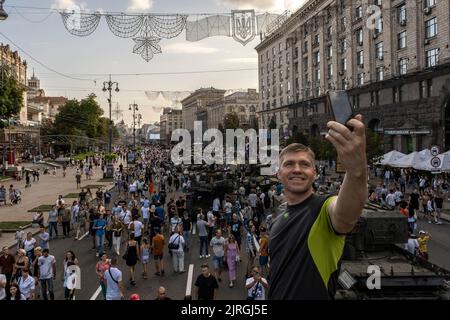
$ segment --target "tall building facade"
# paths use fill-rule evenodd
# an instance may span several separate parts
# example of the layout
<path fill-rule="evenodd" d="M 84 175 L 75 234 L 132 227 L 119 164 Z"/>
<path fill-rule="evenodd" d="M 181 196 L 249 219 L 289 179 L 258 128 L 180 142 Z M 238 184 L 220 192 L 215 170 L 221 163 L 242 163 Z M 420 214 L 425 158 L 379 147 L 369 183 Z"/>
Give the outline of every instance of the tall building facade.
<path fill-rule="evenodd" d="M 327 132 L 326 124 L 331 118 L 331 112 L 326 105 L 326 90 L 347 90 L 356 112 L 363 114 L 367 126 L 381 135 L 386 150 L 395 149 L 406 153 L 435 145 L 450 149 L 450 112 L 447 106 L 450 99 L 450 2 L 442 0 L 310 0 L 288 19 L 277 29 L 268 34 L 256 48 L 259 57 L 260 125 L 265 126 L 273 119 L 279 128 L 284 127 L 287 118 L 289 135 L 298 130 L 311 137 Z"/>
<path fill-rule="evenodd" d="M 160 116 L 160 135 L 161 143 L 170 144 L 171 140 L 172 133 L 174 130 L 183 128 L 183 115 L 182 110 L 178 109 L 168 108 L 163 108 L 163 112 Z"/>

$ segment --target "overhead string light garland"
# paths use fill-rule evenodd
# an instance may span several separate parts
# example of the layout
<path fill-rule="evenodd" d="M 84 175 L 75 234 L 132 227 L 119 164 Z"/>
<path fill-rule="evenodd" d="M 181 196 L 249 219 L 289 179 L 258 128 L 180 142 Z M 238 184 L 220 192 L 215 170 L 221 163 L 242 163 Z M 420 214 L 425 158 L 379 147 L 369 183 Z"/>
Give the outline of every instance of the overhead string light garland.
<path fill-rule="evenodd" d="M 90 36 L 97 28 L 103 15 L 110 30 L 115 36 L 123 38 L 132 38 L 135 43 L 132 52 L 138 54 L 148 63 L 155 55 L 162 52 L 159 42 L 163 39 L 169 39 L 177 37 L 186 28 L 186 41 L 199 41 L 205 38 L 215 36 L 225 36 L 232 37 L 244 46 L 255 38 L 256 34 L 266 33 L 277 20 L 280 15 L 267 13 L 256 15 L 254 10 L 233 10 L 230 15 L 208 15 L 200 20 L 200 15 L 196 15 L 197 19 L 193 21 L 188 21 L 189 14 L 135 14 L 113 13 L 91 13 L 76 11 L 63 11 L 59 12 L 65 27 L 70 34 L 81 37 Z"/>

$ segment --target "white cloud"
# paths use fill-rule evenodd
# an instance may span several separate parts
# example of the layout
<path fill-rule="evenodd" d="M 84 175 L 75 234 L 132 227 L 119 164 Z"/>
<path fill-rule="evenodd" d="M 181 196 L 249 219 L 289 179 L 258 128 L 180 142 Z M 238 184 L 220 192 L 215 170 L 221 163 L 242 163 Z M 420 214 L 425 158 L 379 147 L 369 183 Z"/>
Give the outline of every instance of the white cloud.
<path fill-rule="evenodd" d="M 177 43 L 173 43 L 166 46 L 162 46 L 165 53 L 171 53 L 180 54 L 184 53 L 191 54 L 207 54 L 214 53 L 219 51 L 217 48 L 209 47 L 204 46 L 198 43 L 183 42 L 179 42 Z"/>
<path fill-rule="evenodd" d="M 85 3 L 77 3 L 77 1 L 73 0 L 55 0 L 51 7 L 52 9 L 63 10 L 73 11 L 82 10 L 87 10 L 86 5 Z"/>
<path fill-rule="evenodd" d="M 243 58 L 230 58 L 224 59 L 224 62 L 228 63 L 241 64 L 257 64 L 258 62 L 258 58 L 256 57 L 247 57 Z"/>
<path fill-rule="evenodd" d="M 136 12 L 137 11 L 143 11 L 151 9 L 153 5 L 153 0 L 130 0 L 130 3 L 127 10 L 128 11 Z"/>

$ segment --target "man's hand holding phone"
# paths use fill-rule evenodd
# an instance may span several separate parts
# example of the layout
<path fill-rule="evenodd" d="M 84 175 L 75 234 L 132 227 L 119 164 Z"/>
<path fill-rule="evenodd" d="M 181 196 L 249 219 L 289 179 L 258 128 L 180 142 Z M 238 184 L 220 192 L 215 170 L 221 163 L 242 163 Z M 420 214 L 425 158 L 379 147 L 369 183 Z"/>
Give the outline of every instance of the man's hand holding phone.
<path fill-rule="evenodd" d="M 366 150 L 365 126 L 363 122 L 362 115 L 357 115 L 345 124 L 345 125 L 332 120 L 326 124 L 329 129 L 326 139 L 332 143 L 336 150 L 340 161 L 347 170 L 346 174 L 355 177 L 360 177 L 365 175 L 367 169 Z"/>

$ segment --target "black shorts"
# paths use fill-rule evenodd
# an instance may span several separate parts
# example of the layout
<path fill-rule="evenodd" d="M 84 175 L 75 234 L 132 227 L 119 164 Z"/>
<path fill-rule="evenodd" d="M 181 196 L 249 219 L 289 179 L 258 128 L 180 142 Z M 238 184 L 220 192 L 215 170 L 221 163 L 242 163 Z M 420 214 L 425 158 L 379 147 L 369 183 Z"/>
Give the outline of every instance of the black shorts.
<path fill-rule="evenodd" d="M 154 255 L 154 260 L 157 260 L 155 261 L 159 260 L 163 260 L 163 254 L 159 255 Z"/>

